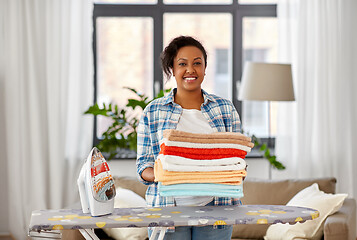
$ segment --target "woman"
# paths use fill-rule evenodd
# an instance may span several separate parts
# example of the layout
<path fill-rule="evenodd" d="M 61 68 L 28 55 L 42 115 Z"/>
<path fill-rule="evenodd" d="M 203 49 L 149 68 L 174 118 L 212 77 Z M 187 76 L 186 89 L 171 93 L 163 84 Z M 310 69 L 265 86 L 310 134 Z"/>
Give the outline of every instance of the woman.
<path fill-rule="evenodd" d="M 148 205 L 157 207 L 168 206 L 181 206 L 194 205 L 198 206 L 211 205 L 241 205 L 240 199 L 234 198 L 227 198 L 207 196 L 201 197 L 163 197 L 159 195 L 157 185 L 154 181 L 154 173 L 153 169 L 155 160 L 160 152 L 160 142 L 163 138 L 163 130 L 168 129 L 175 129 L 188 132 L 197 133 L 228 132 L 240 132 L 240 121 L 238 113 L 231 102 L 227 100 L 206 92 L 201 87 L 205 74 L 207 63 L 207 54 L 204 48 L 200 42 L 193 38 L 188 36 L 181 36 L 172 40 L 162 53 L 161 56 L 162 68 L 168 80 L 172 74 L 175 78 L 177 83 L 177 88 L 173 89 L 169 95 L 155 100 L 146 107 L 141 118 L 138 128 L 137 171 L 141 181 L 145 184 L 149 185 L 146 195 L 146 200 Z M 232 230 L 232 226 L 222 226 L 219 228 L 211 226 L 205 226 L 203 227 L 176 227 L 174 232 L 167 233 L 164 239 L 231 239 Z"/>

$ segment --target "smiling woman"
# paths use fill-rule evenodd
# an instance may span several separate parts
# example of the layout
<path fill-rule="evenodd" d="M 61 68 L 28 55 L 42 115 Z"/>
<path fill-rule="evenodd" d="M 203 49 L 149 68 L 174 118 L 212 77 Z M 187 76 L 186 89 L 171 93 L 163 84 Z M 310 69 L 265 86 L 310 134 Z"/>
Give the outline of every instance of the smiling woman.
<path fill-rule="evenodd" d="M 241 205 L 239 198 L 233 197 L 193 196 L 163 196 L 158 190 L 158 183 L 154 181 L 156 177 L 153 170 L 155 160 L 159 157 L 160 145 L 164 139 L 164 129 L 174 129 L 190 133 L 236 132 L 240 132 L 240 121 L 238 113 L 233 105 L 230 101 L 212 94 L 208 93 L 201 88 L 201 85 L 204 80 L 207 63 L 207 54 L 205 49 L 199 41 L 189 36 L 180 36 L 173 39 L 164 50 L 161 55 L 162 65 L 163 70 L 168 80 L 173 75 L 177 84 L 177 88 L 173 89 L 168 95 L 153 101 L 145 108 L 137 130 L 138 134 L 137 161 L 137 172 L 141 180 L 144 184 L 149 185 L 146 195 L 147 205 L 156 207 L 169 206 L 194 206 L 217 205 Z M 168 233 L 172 239 L 231 239 L 232 230 L 232 226 L 227 226 L 217 229 L 210 226 L 206 228 L 194 227 L 187 227 L 177 228 L 175 233 Z"/>

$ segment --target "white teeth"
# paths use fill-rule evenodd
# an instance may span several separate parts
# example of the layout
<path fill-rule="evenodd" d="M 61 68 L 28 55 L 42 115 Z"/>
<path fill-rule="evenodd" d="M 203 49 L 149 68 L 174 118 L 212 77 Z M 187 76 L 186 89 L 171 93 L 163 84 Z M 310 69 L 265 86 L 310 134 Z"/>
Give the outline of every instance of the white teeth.
<path fill-rule="evenodd" d="M 197 78 L 185 78 L 185 80 L 190 80 L 188 81 L 192 80 L 195 80 Z"/>

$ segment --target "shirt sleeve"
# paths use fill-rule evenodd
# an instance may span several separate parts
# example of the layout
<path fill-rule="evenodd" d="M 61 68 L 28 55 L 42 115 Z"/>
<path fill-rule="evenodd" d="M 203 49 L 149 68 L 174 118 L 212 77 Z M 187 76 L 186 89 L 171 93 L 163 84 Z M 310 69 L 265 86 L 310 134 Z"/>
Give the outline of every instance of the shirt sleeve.
<path fill-rule="evenodd" d="M 146 185 L 149 185 L 153 183 L 148 181 L 144 180 L 141 175 L 144 170 L 149 167 L 154 167 L 155 158 L 154 157 L 152 147 L 150 134 L 149 127 L 149 121 L 147 115 L 147 113 L 144 109 L 144 112 L 140 120 L 137 130 L 137 154 L 136 167 L 139 180 Z"/>
<path fill-rule="evenodd" d="M 241 125 L 241 123 L 239 115 L 235 107 L 234 107 L 233 103 L 231 103 L 232 115 L 232 131 L 235 132 L 242 132 Z"/>

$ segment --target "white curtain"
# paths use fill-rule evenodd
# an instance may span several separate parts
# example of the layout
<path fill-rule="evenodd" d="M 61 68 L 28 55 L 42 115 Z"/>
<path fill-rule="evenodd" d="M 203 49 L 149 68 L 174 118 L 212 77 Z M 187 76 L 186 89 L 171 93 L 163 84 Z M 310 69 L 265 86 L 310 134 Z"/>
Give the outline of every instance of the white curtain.
<path fill-rule="evenodd" d="M 92 102 L 93 88 L 93 71 L 91 43 L 92 35 L 92 4 L 90 0 L 5 0 L 0 3 L 3 32 L 1 42 L 3 46 L 1 56 L 3 64 L 2 84 L 5 88 L 2 107 L 5 113 L 6 157 L 8 168 L 9 227 L 12 235 L 17 239 L 26 239 L 28 226 L 32 210 L 41 209 L 62 208 L 78 200 L 76 180 L 78 172 L 83 160 L 90 151 L 92 139 L 92 119 L 82 114 Z"/>
<path fill-rule="evenodd" d="M 286 171 L 273 171 L 273 178 L 295 178 L 325 177 L 333 176 L 337 178 L 337 191 L 349 193 L 353 197 L 357 197 L 357 183 L 354 176 L 357 171 L 357 103 L 357 49 L 356 45 L 357 39 L 356 23 L 357 19 L 357 1 L 353 0 L 280 0 L 278 6 L 278 12 L 280 43 L 280 61 L 292 63 L 296 101 L 292 103 L 280 103 L 278 117 L 278 133 L 276 147 L 277 158 L 287 166 Z"/>

